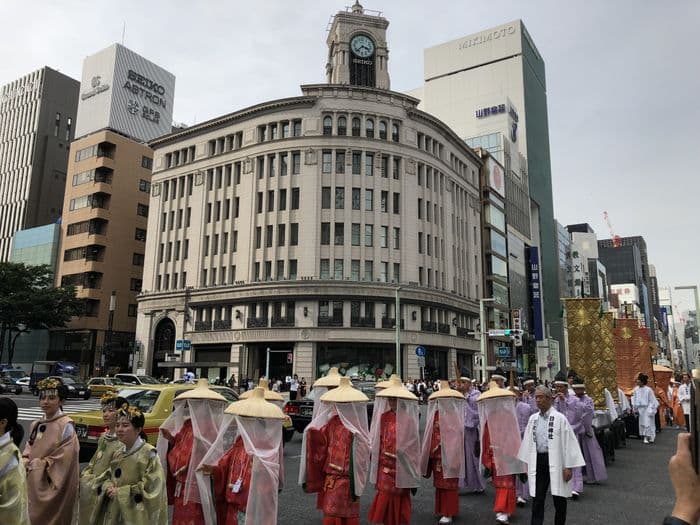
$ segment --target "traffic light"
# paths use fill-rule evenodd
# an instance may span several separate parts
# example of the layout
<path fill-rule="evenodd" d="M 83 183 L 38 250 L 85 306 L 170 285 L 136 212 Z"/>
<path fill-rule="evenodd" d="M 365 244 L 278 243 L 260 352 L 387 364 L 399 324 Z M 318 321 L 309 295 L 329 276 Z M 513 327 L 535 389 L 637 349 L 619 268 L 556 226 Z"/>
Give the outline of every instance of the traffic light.
<path fill-rule="evenodd" d="M 523 335 L 523 330 L 521 329 L 505 329 L 503 334 L 507 337 L 518 337 Z"/>

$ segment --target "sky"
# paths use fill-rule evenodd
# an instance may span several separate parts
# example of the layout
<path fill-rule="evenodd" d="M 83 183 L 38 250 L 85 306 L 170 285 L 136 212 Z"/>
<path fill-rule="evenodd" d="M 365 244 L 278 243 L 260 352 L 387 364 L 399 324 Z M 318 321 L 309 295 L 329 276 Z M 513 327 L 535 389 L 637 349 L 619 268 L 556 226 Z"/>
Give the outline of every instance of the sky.
<path fill-rule="evenodd" d="M 517 19 L 522 19 L 546 63 L 547 89 L 555 216 L 563 225 L 588 221 L 601 239 L 611 236 L 602 216 L 607 210 L 616 235 L 643 235 L 661 285 L 700 284 L 700 173 L 700 101 L 699 40 L 695 36 L 700 18 L 700 2 L 685 0 L 669 2 L 642 0 L 530 1 L 364 0 L 364 8 L 380 11 L 388 19 L 389 67 L 393 90 L 405 91 L 423 84 L 423 49 Z M 125 45 L 176 75 L 174 121 L 192 124 L 271 99 L 300 95 L 299 84 L 325 82 L 326 38 L 330 18 L 354 0 L 271 0 L 222 2 L 167 0 L 105 2 L 3 0 L 0 40 L 0 86 L 47 64 L 79 80 L 84 57 L 123 39 Z M 693 304 L 692 294 L 677 291 L 673 301 L 684 310 Z"/>

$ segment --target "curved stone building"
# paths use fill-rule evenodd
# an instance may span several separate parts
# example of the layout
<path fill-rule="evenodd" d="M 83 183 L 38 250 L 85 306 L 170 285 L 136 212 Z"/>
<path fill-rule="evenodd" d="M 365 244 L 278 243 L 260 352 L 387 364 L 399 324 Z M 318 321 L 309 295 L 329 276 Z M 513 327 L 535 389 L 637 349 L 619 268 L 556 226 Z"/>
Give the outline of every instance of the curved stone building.
<path fill-rule="evenodd" d="M 453 377 L 455 365 L 472 369 L 472 354 L 478 351 L 478 341 L 467 332 L 477 325 L 481 277 L 479 175 L 481 160 L 442 122 L 417 108 L 418 99 L 388 90 L 385 33 L 388 21 L 357 6 L 336 16 L 329 35 L 328 84 L 302 86 L 302 96 L 266 102 L 179 131 L 151 142 L 154 160 L 145 266 L 137 322 L 138 368 L 157 376 L 188 368 L 208 377 L 244 377 L 300 375 L 309 381 L 336 364 L 351 374 L 391 373 L 396 368 L 395 323 L 400 318 L 401 370 L 404 378 L 420 376 L 415 347 L 426 347 L 425 375 Z M 176 355 L 176 340 L 190 340 L 193 348 Z M 400 315 L 396 316 L 396 296 L 400 300 Z"/>

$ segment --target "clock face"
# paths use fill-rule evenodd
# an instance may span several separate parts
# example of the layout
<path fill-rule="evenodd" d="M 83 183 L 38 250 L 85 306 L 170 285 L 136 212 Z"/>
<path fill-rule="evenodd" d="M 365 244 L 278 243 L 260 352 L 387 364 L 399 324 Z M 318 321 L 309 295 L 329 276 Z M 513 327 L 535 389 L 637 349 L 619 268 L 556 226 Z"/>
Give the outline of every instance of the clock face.
<path fill-rule="evenodd" d="M 359 35 L 354 37 L 351 41 L 350 46 L 354 54 L 362 58 L 366 58 L 370 56 L 374 53 L 374 44 L 370 38 L 364 35 Z"/>

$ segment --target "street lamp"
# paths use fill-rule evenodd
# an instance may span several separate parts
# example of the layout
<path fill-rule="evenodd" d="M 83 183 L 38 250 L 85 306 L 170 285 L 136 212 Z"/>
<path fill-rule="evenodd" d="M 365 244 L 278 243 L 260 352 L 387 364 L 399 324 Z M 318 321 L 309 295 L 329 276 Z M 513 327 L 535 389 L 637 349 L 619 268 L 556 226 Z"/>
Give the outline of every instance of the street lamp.
<path fill-rule="evenodd" d="M 695 305 L 696 319 L 696 328 L 700 329 L 700 300 L 698 292 L 698 285 L 686 285 L 684 286 L 676 286 L 674 290 L 693 290 L 694 292 Z M 687 345 L 686 347 L 686 366 L 690 368 L 690 363 L 688 359 Z"/>
<path fill-rule="evenodd" d="M 402 287 L 398 286 L 395 291 L 395 343 L 396 365 L 396 374 L 401 378 L 400 347 L 400 321 L 401 317 L 400 312 L 400 300 L 399 293 Z"/>
<path fill-rule="evenodd" d="M 481 365 L 481 381 L 483 382 L 486 377 L 486 351 L 488 331 L 486 327 L 486 308 L 485 303 L 491 303 L 496 300 L 493 298 L 482 298 L 479 300 L 480 306 L 480 343 Z"/>

